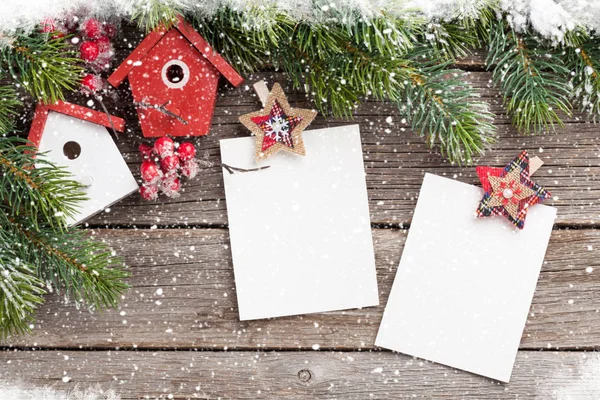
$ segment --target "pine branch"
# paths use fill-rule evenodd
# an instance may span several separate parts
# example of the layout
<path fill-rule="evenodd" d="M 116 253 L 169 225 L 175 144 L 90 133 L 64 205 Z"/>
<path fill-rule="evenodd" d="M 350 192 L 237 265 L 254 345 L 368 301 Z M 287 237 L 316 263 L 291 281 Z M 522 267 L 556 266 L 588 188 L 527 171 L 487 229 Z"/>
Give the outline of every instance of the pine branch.
<path fill-rule="evenodd" d="M 46 292 L 43 289 L 43 281 L 36 276 L 35 268 L 25 260 L 21 259 L 9 245 L 15 243 L 15 239 L 7 229 L 0 229 L 0 340 L 10 335 L 23 334 L 29 330 L 29 326 L 33 321 L 33 315 L 40 304 L 44 301 L 41 295 Z"/>
<path fill-rule="evenodd" d="M 600 65 L 599 61 L 600 53 L 600 41 L 598 37 L 593 37 L 581 43 L 579 47 L 568 47 L 566 50 L 566 58 L 569 70 L 572 71 L 572 77 L 570 81 L 571 89 L 571 100 L 579 107 L 581 111 L 586 112 L 592 121 L 596 122 L 600 116 Z"/>
<path fill-rule="evenodd" d="M 504 22 L 497 22 L 492 30 L 487 61 L 488 68 L 493 68 L 493 81 L 503 91 L 505 105 L 514 123 L 521 132 L 528 133 L 539 133 L 549 128 L 554 129 L 554 124 L 564 125 L 556 111 L 561 111 L 571 116 L 571 106 L 568 99 L 569 89 L 565 78 L 569 73 L 558 50 L 549 47 L 530 35 L 522 36 L 510 29 L 505 29 Z"/>
<path fill-rule="evenodd" d="M 24 216 L 30 219 L 35 227 L 39 222 L 60 230 L 66 226 L 66 218 L 73 216 L 79 203 L 86 198 L 80 184 L 70 179 L 70 175 L 66 170 L 53 166 L 42 157 L 34 158 L 36 150 L 23 139 L 15 137 L 0 138 L 0 203 L 10 208 L 10 215 L 17 217 Z"/>
<path fill-rule="evenodd" d="M 466 2 L 446 5 L 455 9 L 444 20 L 438 21 L 434 20 L 425 25 L 423 34 L 419 36 L 418 43 L 428 43 L 435 55 L 432 59 L 441 59 L 447 61 L 454 61 L 468 56 L 473 50 L 483 47 L 489 38 L 490 27 L 498 12 L 497 0 L 470 0 Z"/>
<path fill-rule="evenodd" d="M 187 7 L 183 2 L 176 0 L 135 0 L 132 7 L 131 19 L 137 22 L 138 27 L 142 29 L 147 33 L 162 25 L 168 29 L 177 22 L 177 17 L 185 12 Z"/>
<path fill-rule="evenodd" d="M 11 219 L 7 227 L 22 245 L 21 251 L 21 257 L 36 267 L 39 278 L 51 284 L 54 290 L 61 292 L 78 304 L 85 303 L 96 309 L 102 309 L 116 306 L 122 293 L 129 287 L 123 280 L 129 275 L 121 266 L 121 262 L 104 244 L 89 238 L 85 232 L 73 228 L 60 232 L 39 224 L 37 229 L 25 218 Z"/>
<path fill-rule="evenodd" d="M 487 105 L 476 98 L 476 93 L 463 82 L 456 79 L 446 79 L 445 62 L 439 70 L 430 64 L 421 72 L 416 66 L 438 56 L 435 48 L 427 47 L 418 60 L 413 46 L 421 32 L 420 27 L 384 15 L 367 20 L 348 19 L 336 14 L 328 14 L 324 24 L 310 24 L 292 21 L 287 15 L 270 15 L 271 21 L 277 21 L 264 29 L 255 28 L 252 21 L 266 18 L 262 10 L 243 13 L 225 9 L 208 20 L 196 19 L 195 24 L 202 34 L 231 62 L 249 71 L 271 62 L 286 72 L 295 88 L 303 87 L 321 113 L 332 114 L 337 117 L 349 117 L 361 101 L 368 97 L 400 103 L 414 101 L 407 113 L 416 131 L 427 138 L 431 146 L 439 146 L 445 156 L 455 162 L 470 162 L 473 156 L 482 152 L 493 139 L 494 131 Z M 439 90 L 447 92 L 442 102 L 431 101 L 441 97 L 433 94 Z M 419 127 L 416 121 L 429 121 L 427 128 Z M 452 44 L 452 58 L 459 52 Z M 413 85 L 416 78 L 421 84 Z"/>
<path fill-rule="evenodd" d="M 83 71 L 82 62 L 76 55 L 64 38 L 49 38 L 48 34 L 37 33 L 30 36 L 18 35 L 12 46 L 3 48 L 0 52 L 1 70 L 9 73 L 11 77 L 15 80 L 34 98 L 45 102 L 53 102 L 64 99 L 64 92 L 73 91 L 77 88 Z"/>
<path fill-rule="evenodd" d="M 6 134 L 14 129 L 14 118 L 17 114 L 17 111 L 21 104 L 21 103 L 17 96 L 14 86 L 10 85 L 0 85 L 0 136 Z M 0 76 L 0 83 L 3 79 Z"/>
<path fill-rule="evenodd" d="M 479 35 L 473 35 L 473 32 L 465 29 L 455 24 L 451 24 L 429 23 L 423 36 L 418 38 L 421 42 L 427 40 L 436 54 L 435 58 L 439 58 L 443 60 L 452 61 L 466 57 L 471 51 L 479 46 L 481 42 Z"/>
<path fill-rule="evenodd" d="M 65 216 L 71 216 L 84 198 L 80 185 L 71 179 L 67 172 L 47 162 L 41 153 L 34 159 L 35 149 L 26 145 L 24 139 L 9 137 L 0 139 L 0 309 L 0 337 L 27 331 L 37 305 L 42 304 L 43 282 L 49 290 L 60 292 L 77 303 L 85 303 L 96 309 L 114 307 L 128 286 L 123 281 L 128 275 L 121 262 L 104 244 L 91 238 L 83 231 L 66 227 Z"/>
<path fill-rule="evenodd" d="M 405 115 L 411 123 L 413 131 L 425 138 L 429 146 L 433 148 L 439 147 L 442 155 L 452 162 L 471 164 L 474 156 L 480 155 L 495 141 L 496 131 L 493 121 L 493 115 L 489 110 L 488 104 L 478 99 L 479 95 L 471 86 L 464 81 L 464 71 L 446 69 L 447 65 L 430 64 L 411 76 L 412 85 L 407 87 L 405 91 L 405 100 L 399 104 L 401 113 Z"/>
<path fill-rule="evenodd" d="M 265 7 L 254 7 L 242 12 L 226 7 L 222 7 L 208 19 L 201 16 L 194 16 L 192 22 L 195 27 L 205 39 L 211 43 L 227 61 L 236 67 L 242 73 L 249 74 L 272 64 L 272 60 L 279 56 L 279 48 L 287 42 L 293 32 L 296 23 L 287 15 L 276 12 L 271 8 Z"/>
<path fill-rule="evenodd" d="M 315 27 L 298 23 L 286 46 L 281 49 L 281 57 L 276 61 L 292 80 L 294 87 L 299 87 L 306 81 L 305 89 L 314 100 L 316 108 L 322 113 L 327 114 L 331 113 L 337 117 L 350 117 L 361 100 L 368 96 L 376 99 L 397 101 L 412 70 L 406 59 L 382 54 L 373 46 L 368 43 L 357 44 L 360 40 L 353 37 L 353 33 L 347 30 L 330 28 L 315 32 Z M 355 30 L 366 36 L 376 35 L 373 24 L 361 26 Z"/>

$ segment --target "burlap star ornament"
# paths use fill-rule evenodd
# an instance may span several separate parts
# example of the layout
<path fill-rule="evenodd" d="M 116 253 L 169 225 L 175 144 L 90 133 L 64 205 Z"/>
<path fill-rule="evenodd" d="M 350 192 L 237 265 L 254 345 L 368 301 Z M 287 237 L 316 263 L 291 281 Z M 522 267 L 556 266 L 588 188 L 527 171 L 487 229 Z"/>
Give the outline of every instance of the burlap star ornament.
<path fill-rule="evenodd" d="M 301 155 L 305 155 L 305 149 L 302 134 L 303 130 L 313 121 L 317 114 L 314 110 L 295 108 L 291 108 L 280 85 L 276 83 L 268 96 L 263 109 L 258 111 L 243 115 L 239 117 L 240 122 L 244 125 L 256 136 L 255 157 L 257 162 L 266 158 L 282 150 Z"/>
<path fill-rule="evenodd" d="M 530 165 L 528 152 L 525 150 L 509 164 L 504 168 L 499 168 L 484 166 L 478 166 L 476 170 L 485 193 L 477 210 L 477 217 L 484 217 L 500 215 L 505 217 L 519 229 L 523 229 L 528 210 L 532 206 L 546 199 L 551 197 L 550 193 L 530 179 Z"/>

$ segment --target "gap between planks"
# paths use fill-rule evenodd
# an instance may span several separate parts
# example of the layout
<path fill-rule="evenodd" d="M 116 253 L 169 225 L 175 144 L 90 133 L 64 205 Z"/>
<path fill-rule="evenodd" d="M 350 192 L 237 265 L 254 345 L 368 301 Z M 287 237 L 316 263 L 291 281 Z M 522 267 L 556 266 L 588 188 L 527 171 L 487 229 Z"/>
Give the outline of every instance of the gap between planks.
<path fill-rule="evenodd" d="M 0 362 L 11 367 L 0 370 L 0 378 L 10 382 L 16 379 L 38 385 L 51 385 L 57 389 L 69 390 L 79 385 L 88 386 L 99 384 L 105 389 L 114 389 L 125 399 L 151 398 L 170 399 L 198 398 L 205 399 L 230 398 L 243 400 L 276 399 L 312 400 L 316 398 L 329 399 L 402 399 L 406 398 L 471 399 L 499 399 L 532 398 L 543 400 L 554 398 L 597 399 L 600 391 L 592 376 L 600 360 L 597 356 L 583 353 L 561 352 L 535 352 L 521 351 L 517 354 L 510 383 L 506 384 L 449 367 L 405 355 L 386 352 L 327 352 L 321 351 L 299 352 L 136 352 L 111 350 L 102 352 L 80 352 L 64 351 L 48 352 L 16 351 L 0 352 Z"/>
<path fill-rule="evenodd" d="M 372 350 L 381 317 L 398 266 L 407 230 L 377 229 L 372 230 L 381 304 L 376 307 L 253 321 L 239 321 L 228 230 L 222 229 L 125 230 L 89 231 L 114 249 L 130 266 L 132 287 L 124 296 L 118 309 L 94 314 L 64 304 L 58 296 L 49 296 L 48 301 L 38 312 L 35 329 L 30 335 L 12 338 L 4 343 L 14 348 L 72 348 L 217 349 L 238 350 L 305 349 L 317 344 L 322 348 L 367 351 Z M 521 348 L 591 350 L 600 348 L 600 283 L 597 278 L 600 273 L 600 262 L 592 248 L 600 248 L 600 231 L 585 229 L 581 230 L 553 230 L 550 242 L 521 341 Z"/>

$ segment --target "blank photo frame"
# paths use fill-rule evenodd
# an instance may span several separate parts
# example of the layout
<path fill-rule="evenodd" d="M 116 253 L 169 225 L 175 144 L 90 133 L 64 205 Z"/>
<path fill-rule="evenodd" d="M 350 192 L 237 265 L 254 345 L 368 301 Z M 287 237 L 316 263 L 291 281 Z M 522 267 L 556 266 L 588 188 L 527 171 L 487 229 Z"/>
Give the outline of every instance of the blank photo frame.
<path fill-rule="evenodd" d="M 505 382 L 509 381 L 512 369 L 556 215 L 556 208 L 537 204 L 529 210 L 526 225 L 521 232 L 502 217 L 476 218 L 475 211 L 483 195 L 482 188 L 426 173 L 395 279 L 376 340 L 376 345 L 403 353 L 450 366 Z"/>
<path fill-rule="evenodd" d="M 240 320 L 246 320 L 330 311 L 378 305 L 378 292 L 361 142 L 358 124 L 342 127 L 305 131 L 303 137 L 307 156 L 281 152 L 261 162 L 258 166 L 269 165 L 268 169 L 258 171 L 229 173 L 223 168 L 232 253 Z M 235 167 L 248 169 L 257 167 L 254 157 L 255 137 L 220 140 L 222 162 Z"/>

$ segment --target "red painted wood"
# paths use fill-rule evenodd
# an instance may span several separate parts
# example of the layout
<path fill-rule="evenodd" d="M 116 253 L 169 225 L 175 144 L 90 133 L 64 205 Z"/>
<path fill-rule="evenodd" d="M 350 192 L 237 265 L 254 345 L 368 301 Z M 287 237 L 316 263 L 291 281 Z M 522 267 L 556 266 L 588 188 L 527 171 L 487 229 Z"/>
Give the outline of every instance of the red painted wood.
<path fill-rule="evenodd" d="M 87 121 L 110 128 L 112 127 L 109 119 L 106 114 L 78 105 L 62 101 L 58 101 L 53 104 L 45 104 L 39 103 L 36 107 L 28 136 L 28 141 L 36 147 L 39 147 L 47 119 L 49 111 L 55 111 L 69 116 Z M 121 118 L 111 115 L 110 117 L 115 129 L 119 132 L 125 131 L 125 121 Z"/>
<path fill-rule="evenodd" d="M 143 135 L 147 137 L 176 136 L 199 136 L 209 134 L 216 98 L 219 75 L 224 75 L 235 87 L 243 82 L 243 78 L 216 52 L 212 48 L 205 39 L 180 16 L 178 24 L 169 30 L 159 29 L 150 33 L 108 79 L 113 86 L 117 86 L 128 76 L 135 101 L 156 107 L 163 106 L 169 111 L 184 119 L 186 123 L 153 107 L 138 107 L 137 109 Z M 168 67 L 167 62 L 183 63 L 185 85 L 178 86 L 164 79 L 164 69 Z"/>
<path fill-rule="evenodd" d="M 29 142 L 36 147 L 39 147 L 41 140 L 44 128 L 47 120 L 48 114 L 48 107 L 42 104 L 38 104 L 36 107 L 33 119 L 28 136 Z"/>
<path fill-rule="evenodd" d="M 115 87 L 119 86 L 131 71 L 163 37 L 168 32 L 163 28 L 157 28 L 157 29 L 148 34 L 144 39 L 124 61 L 117 68 L 108 78 L 108 82 Z"/>
<path fill-rule="evenodd" d="M 208 59 L 223 76 L 235 87 L 239 86 L 244 80 L 222 56 L 214 50 L 206 40 L 183 19 L 183 17 L 179 16 L 179 23 L 177 26 L 178 30 Z"/>
<path fill-rule="evenodd" d="M 59 101 L 53 104 L 47 104 L 45 105 L 49 110 L 61 113 L 69 116 L 87 121 L 110 128 L 112 128 L 111 121 L 117 131 L 123 132 L 125 128 L 125 119 L 110 115 L 110 120 L 107 114 L 82 106 L 63 101 Z"/>
<path fill-rule="evenodd" d="M 208 134 L 214 110 L 220 73 L 205 57 L 200 57 L 196 49 L 176 28 L 166 34 L 161 40 L 147 55 L 142 63 L 130 72 L 129 79 L 134 100 L 155 105 L 169 104 L 165 108 L 183 118 L 188 124 L 183 123 L 176 118 L 165 114 L 155 109 L 138 107 L 138 115 L 144 137 L 158 137 L 167 135 L 176 136 L 196 136 Z M 189 81 L 181 88 L 174 88 L 167 86 L 162 73 L 166 63 L 173 61 L 185 64 L 189 70 Z"/>

